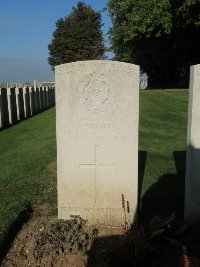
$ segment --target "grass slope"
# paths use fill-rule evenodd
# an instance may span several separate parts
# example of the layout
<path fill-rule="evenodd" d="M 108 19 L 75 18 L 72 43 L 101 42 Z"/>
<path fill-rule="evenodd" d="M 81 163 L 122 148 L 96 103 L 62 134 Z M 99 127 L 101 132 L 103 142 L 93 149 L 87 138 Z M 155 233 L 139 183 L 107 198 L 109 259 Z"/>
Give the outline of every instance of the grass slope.
<path fill-rule="evenodd" d="M 168 214 L 173 210 L 180 213 L 183 205 L 184 177 L 184 152 L 173 153 L 176 151 L 184 151 L 186 147 L 186 133 L 187 115 L 188 91 L 155 91 L 142 91 L 140 94 L 140 123 L 139 144 L 140 150 L 146 151 L 140 159 L 140 163 L 145 164 L 143 181 L 140 176 L 140 181 L 142 185 L 141 196 L 142 199 L 140 207 L 141 215 L 150 216 L 155 213 Z M 56 205 L 56 176 L 55 172 L 51 172 L 51 165 L 56 159 L 55 124 L 55 109 L 53 108 L 0 133 L 0 204 L 0 240 L 5 233 L 9 226 L 17 217 L 20 212 L 26 207 L 27 203 L 35 205 L 47 202 L 54 208 Z M 180 167 L 177 175 L 176 165 Z"/>
<path fill-rule="evenodd" d="M 56 160 L 55 123 L 55 109 L 53 108 L 4 131 L 0 132 L 0 204 L 0 240 L 13 220 L 17 219 L 19 213 L 28 205 L 38 204 L 47 201 L 52 203 L 56 202 L 56 176 L 48 170 L 47 166 L 52 162 Z"/>

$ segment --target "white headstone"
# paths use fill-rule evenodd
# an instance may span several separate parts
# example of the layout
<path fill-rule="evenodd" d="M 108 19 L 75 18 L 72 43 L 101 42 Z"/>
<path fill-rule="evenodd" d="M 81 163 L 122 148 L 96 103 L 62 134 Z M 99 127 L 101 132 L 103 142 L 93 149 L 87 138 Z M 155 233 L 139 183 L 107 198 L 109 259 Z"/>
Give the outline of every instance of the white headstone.
<path fill-rule="evenodd" d="M 140 89 L 143 90 L 147 89 L 148 85 L 148 80 L 147 79 L 144 79 L 140 80 Z"/>
<path fill-rule="evenodd" d="M 12 125 L 13 124 L 12 117 L 12 113 L 11 108 L 12 110 L 11 105 L 11 96 L 12 96 L 11 92 L 11 88 L 7 88 L 7 94 L 8 108 L 9 119 L 9 123 Z M 13 91 L 13 88 L 12 89 Z"/>
<path fill-rule="evenodd" d="M 19 104 L 20 106 L 19 101 L 19 97 L 18 99 L 19 91 L 19 87 L 17 87 L 16 90 L 16 99 L 17 113 L 17 118 L 20 122 L 20 109 Z"/>
<path fill-rule="evenodd" d="M 187 150 L 186 171 L 185 196 L 185 220 L 191 220 L 196 219 L 200 217 L 200 65 L 196 65 L 191 67 L 190 78 L 189 100 L 188 119 L 187 142 Z"/>
<path fill-rule="evenodd" d="M 56 66 L 56 114 L 58 181 L 58 214 L 59 218 L 67 219 L 72 215 L 79 215 L 91 223 L 99 226 L 114 227 L 123 227 L 125 224 L 130 225 L 134 220 L 137 206 L 138 174 L 138 131 L 139 109 L 139 66 L 130 64 L 110 61 L 86 61 L 66 64 Z"/>

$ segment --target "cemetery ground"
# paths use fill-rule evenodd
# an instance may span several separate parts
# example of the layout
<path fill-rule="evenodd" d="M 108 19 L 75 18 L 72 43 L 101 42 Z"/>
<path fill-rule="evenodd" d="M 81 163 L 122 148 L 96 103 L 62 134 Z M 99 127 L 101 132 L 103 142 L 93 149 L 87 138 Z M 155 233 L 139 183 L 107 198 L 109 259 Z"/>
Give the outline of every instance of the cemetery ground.
<path fill-rule="evenodd" d="M 67 263 L 57 256 L 57 262 L 44 258 L 46 263 L 42 262 L 38 265 L 31 262 L 34 258 L 29 258 L 34 242 L 34 232 L 43 231 L 44 223 L 54 220 L 57 214 L 56 169 L 56 145 L 55 122 L 55 107 L 28 120 L 24 121 L 13 127 L 0 132 L 0 145 L 1 149 L 0 158 L 0 228 L 1 262 L 8 252 L 8 255 L 1 266 L 84 266 L 87 256 L 79 253 L 67 255 Z M 179 219 L 183 219 L 185 160 L 188 95 L 188 90 L 147 90 L 140 92 L 140 120 L 139 143 L 139 215 L 138 222 L 145 226 L 149 224 L 150 219 L 155 215 L 165 217 L 175 212 Z M 119 241 L 121 245 L 116 249 L 115 244 L 118 239 L 118 233 L 113 233 L 114 239 L 106 241 L 106 232 L 100 232 L 101 243 L 95 239 L 90 251 L 87 266 L 129 266 L 135 255 L 126 255 L 124 240 Z M 109 250 L 113 246 L 115 251 L 110 251 L 106 254 L 105 248 Z M 95 245 L 100 254 L 94 256 L 95 252 Z M 116 258 L 112 265 L 111 259 Z M 160 266 L 155 264 L 147 266 Z M 10 253 L 8 251 L 11 243 Z"/>

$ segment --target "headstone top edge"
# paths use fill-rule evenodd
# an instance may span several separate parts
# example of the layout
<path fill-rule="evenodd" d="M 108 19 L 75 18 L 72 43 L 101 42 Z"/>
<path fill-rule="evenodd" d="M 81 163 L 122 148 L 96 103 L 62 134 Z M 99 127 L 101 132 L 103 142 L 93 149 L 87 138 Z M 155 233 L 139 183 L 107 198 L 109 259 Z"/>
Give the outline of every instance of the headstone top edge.
<path fill-rule="evenodd" d="M 197 65 L 192 65 L 191 68 L 196 68 L 194 69 L 199 68 L 200 68 L 200 64 L 195 64 Z"/>
<path fill-rule="evenodd" d="M 139 69 L 140 67 L 139 65 L 123 62 L 119 61 L 103 60 L 87 60 L 85 61 L 79 61 L 68 63 L 66 63 L 55 66 L 56 71 L 57 70 L 61 68 L 71 66 L 86 65 L 91 64 L 89 65 L 95 64 L 95 65 L 99 64 L 100 66 L 101 64 L 114 65 L 112 64 L 121 66 L 123 65 L 125 66 Z"/>
<path fill-rule="evenodd" d="M 192 76 L 199 76 L 200 74 L 200 64 L 196 64 L 198 65 L 194 65 L 190 67 L 190 83 L 191 85 L 191 81 L 195 78 Z"/>

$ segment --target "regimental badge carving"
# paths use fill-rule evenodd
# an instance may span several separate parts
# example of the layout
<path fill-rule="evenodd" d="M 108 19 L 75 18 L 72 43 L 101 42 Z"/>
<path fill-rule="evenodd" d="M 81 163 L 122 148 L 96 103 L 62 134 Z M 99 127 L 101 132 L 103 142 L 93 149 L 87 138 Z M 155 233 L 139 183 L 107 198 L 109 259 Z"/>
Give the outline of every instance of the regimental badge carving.
<path fill-rule="evenodd" d="M 114 100 L 114 92 L 111 88 L 109 84 L 109 82 L 105 74 L 98 75 L 97 73 L 92 73 L 84 78 L 80 83 L 79 88 L 80 95 L 81 99 L 80 100 L 85 107 L 89 110 L 96 112 L 100 112 L 105 110 L 109 106 L 113 104 Z"/>

